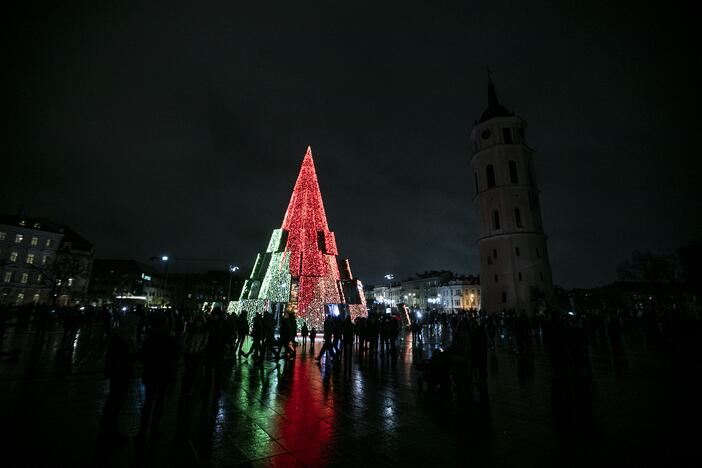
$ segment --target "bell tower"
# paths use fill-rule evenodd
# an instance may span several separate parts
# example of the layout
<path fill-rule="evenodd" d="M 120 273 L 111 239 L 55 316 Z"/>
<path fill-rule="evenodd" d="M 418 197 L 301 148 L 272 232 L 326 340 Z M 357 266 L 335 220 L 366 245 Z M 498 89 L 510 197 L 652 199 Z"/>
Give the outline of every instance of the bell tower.
<path fill-rule="evenodd" d="M 533 164 L 533 150 L 527 145 L 525 135 L 526 123 L 499 103 L 494 85 L 490 77 L 488 85 L 488 106 L 474 126 L 470 135 L 473 153 L 471 164 L 475 186 L 474 203 L 480 230 L 479 239 L 482 308 L 491 314 L 509 310 L 522 311 L 533 314 L 553 296 L 553 284 L 547 246 L 547 238 L 543 229 L 538 189 Z"/>

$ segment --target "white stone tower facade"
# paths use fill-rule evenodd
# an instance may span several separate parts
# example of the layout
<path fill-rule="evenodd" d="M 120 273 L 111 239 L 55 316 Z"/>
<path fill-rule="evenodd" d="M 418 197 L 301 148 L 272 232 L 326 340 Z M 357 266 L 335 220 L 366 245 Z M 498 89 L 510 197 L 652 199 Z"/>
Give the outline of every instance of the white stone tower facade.
<path fill-rule="evenodd" d="M 488 87 L 488 107 L 472 130 L 470 136 L 473 152 L 471 163 L 474 175 L 475 190 L 474 202 L 480 229 L 479 240 L 482 301 L 482 309 L 490 313 L 512 310 L 517 312 L 524 311 L 533 315 L 553 297 L 553 283 L 547 247 L 547 238 L 544 233 L 539 198 L 533 163 L 533 150 L 526 144 L 525 135 L 526 123 L 499 104 L 493 83 L 490 79 Z"/>

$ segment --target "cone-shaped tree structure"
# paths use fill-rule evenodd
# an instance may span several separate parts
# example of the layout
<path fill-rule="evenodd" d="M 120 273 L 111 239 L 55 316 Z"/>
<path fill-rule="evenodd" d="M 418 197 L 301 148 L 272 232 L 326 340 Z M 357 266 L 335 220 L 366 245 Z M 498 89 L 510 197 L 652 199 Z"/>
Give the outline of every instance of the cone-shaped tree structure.
<path fill-rule="evenodd" d="M 361 282 L 353 278 L 347 260 L 337 260 L 338 254 L 334 234 L 329 230 L 311 150 L 308 146 L 281 228 L 274 230 L 265 253 L 259 254 L 250 277 L 245 283 L 240 300 L 230 304 L 230 312 L 240 312 L 246 309 L 250 320 L 255 313 L 267 310 L 274 312 L 293 311 L 297 317 L 307 321 L 308 325 L 321 329 L 326 314 L 337 311 L 341 314 L 349 314 L 353 317 L 366 314 L 365 300 Z"/>

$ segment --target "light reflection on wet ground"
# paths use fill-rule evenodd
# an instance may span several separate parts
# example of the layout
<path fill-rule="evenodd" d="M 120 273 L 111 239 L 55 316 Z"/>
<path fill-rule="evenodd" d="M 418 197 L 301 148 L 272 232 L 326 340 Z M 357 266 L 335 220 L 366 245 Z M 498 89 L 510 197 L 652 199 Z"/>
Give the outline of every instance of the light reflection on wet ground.
<path fill-rule="evenodd" d="M 351 364 L 315 363 L 309 349 L 299 349 L 297 360 L 276 365 L 268 361 L 260 371 L 249 360 L 230 360 L 222 392 L 217 394 L 202 381 L 191 396 L 182 396 L 177 382 L 169 390 L 159 438 L 144 448 L 132 438 L 122 443 L 101 444 L 96 436 L 107 387 L 101 372 L 104 343 L 101 330 L 87 329 L 66 333 L 59 329 L 38 337 L 32 332 L 10 329 L 2 344 L 4 350 L 20 345 L 24 350 L 18 363 L 0 362 L 0 394 L 6 427 L 13 427 L 11 436 L 3 439 L 3 453 L 13 454 L 18 466 L 137 466 L 234 466 L 238 464 L 270 465 L 415 466 L 462 466 L 477 464 L 535 466 L 590 465 L 596 462 L 642 464 L 688 454 L 690 437 L 679 421 L 697 415 L 691 409 L 699 388 L 688 376 L 698 370 L 662 349 L 649 349 L 639 331 L 629 332 L 622 355 L 614 355 L 606 344 L 595 344 L 591 354 L 592 375 L 554 380 L 549 361 L 538 346 L 532 359 L 518 356 L 506 348 L 490 354 L 489 405 L 471 401 L 469 396 L 433 395 L 419 392 L 413 360 L 429 356 L 432 349 L 448 339 L 440 330 L 426 332 L 422 346 L 413 347 L 410 334 L 401 341 L 397 358 L 355 356 Z M 120 425 L 128 435 L 136 435 L 144 390 L 135 379 Z"/>

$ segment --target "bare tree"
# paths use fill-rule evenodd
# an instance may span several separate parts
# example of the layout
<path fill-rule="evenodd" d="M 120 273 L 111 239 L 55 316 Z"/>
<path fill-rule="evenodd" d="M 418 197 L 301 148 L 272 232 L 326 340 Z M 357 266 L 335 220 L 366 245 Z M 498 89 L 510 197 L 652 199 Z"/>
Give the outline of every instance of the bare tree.
<path fill-rule="evenodd" d="M 636 281 L 652 283 L 670 282 L 675 280 L 676 262 L 674 256 L 664 255 L 657 255 L 649 251 L 643 251 L 635 250 L 631 257 L 618 265 L 617 272 L 619 279 L 623 281 Z"/>
<path fill-rule="evenodd" d="M 38 265 L 34 268 L 37 273 L 41 275 L 41 286 L 45 289 L 49 289 L 51 296 L 51 303 L 55 306 L 59 298 L 64 295 L 70 296 L 72 292 L 80 292 L 81 294 L 85 292 L 85 284 L 90 272 L 90 263 L 89 258 L 79 255 L 59 252 L 55 258 L 43 265 Z"/>

